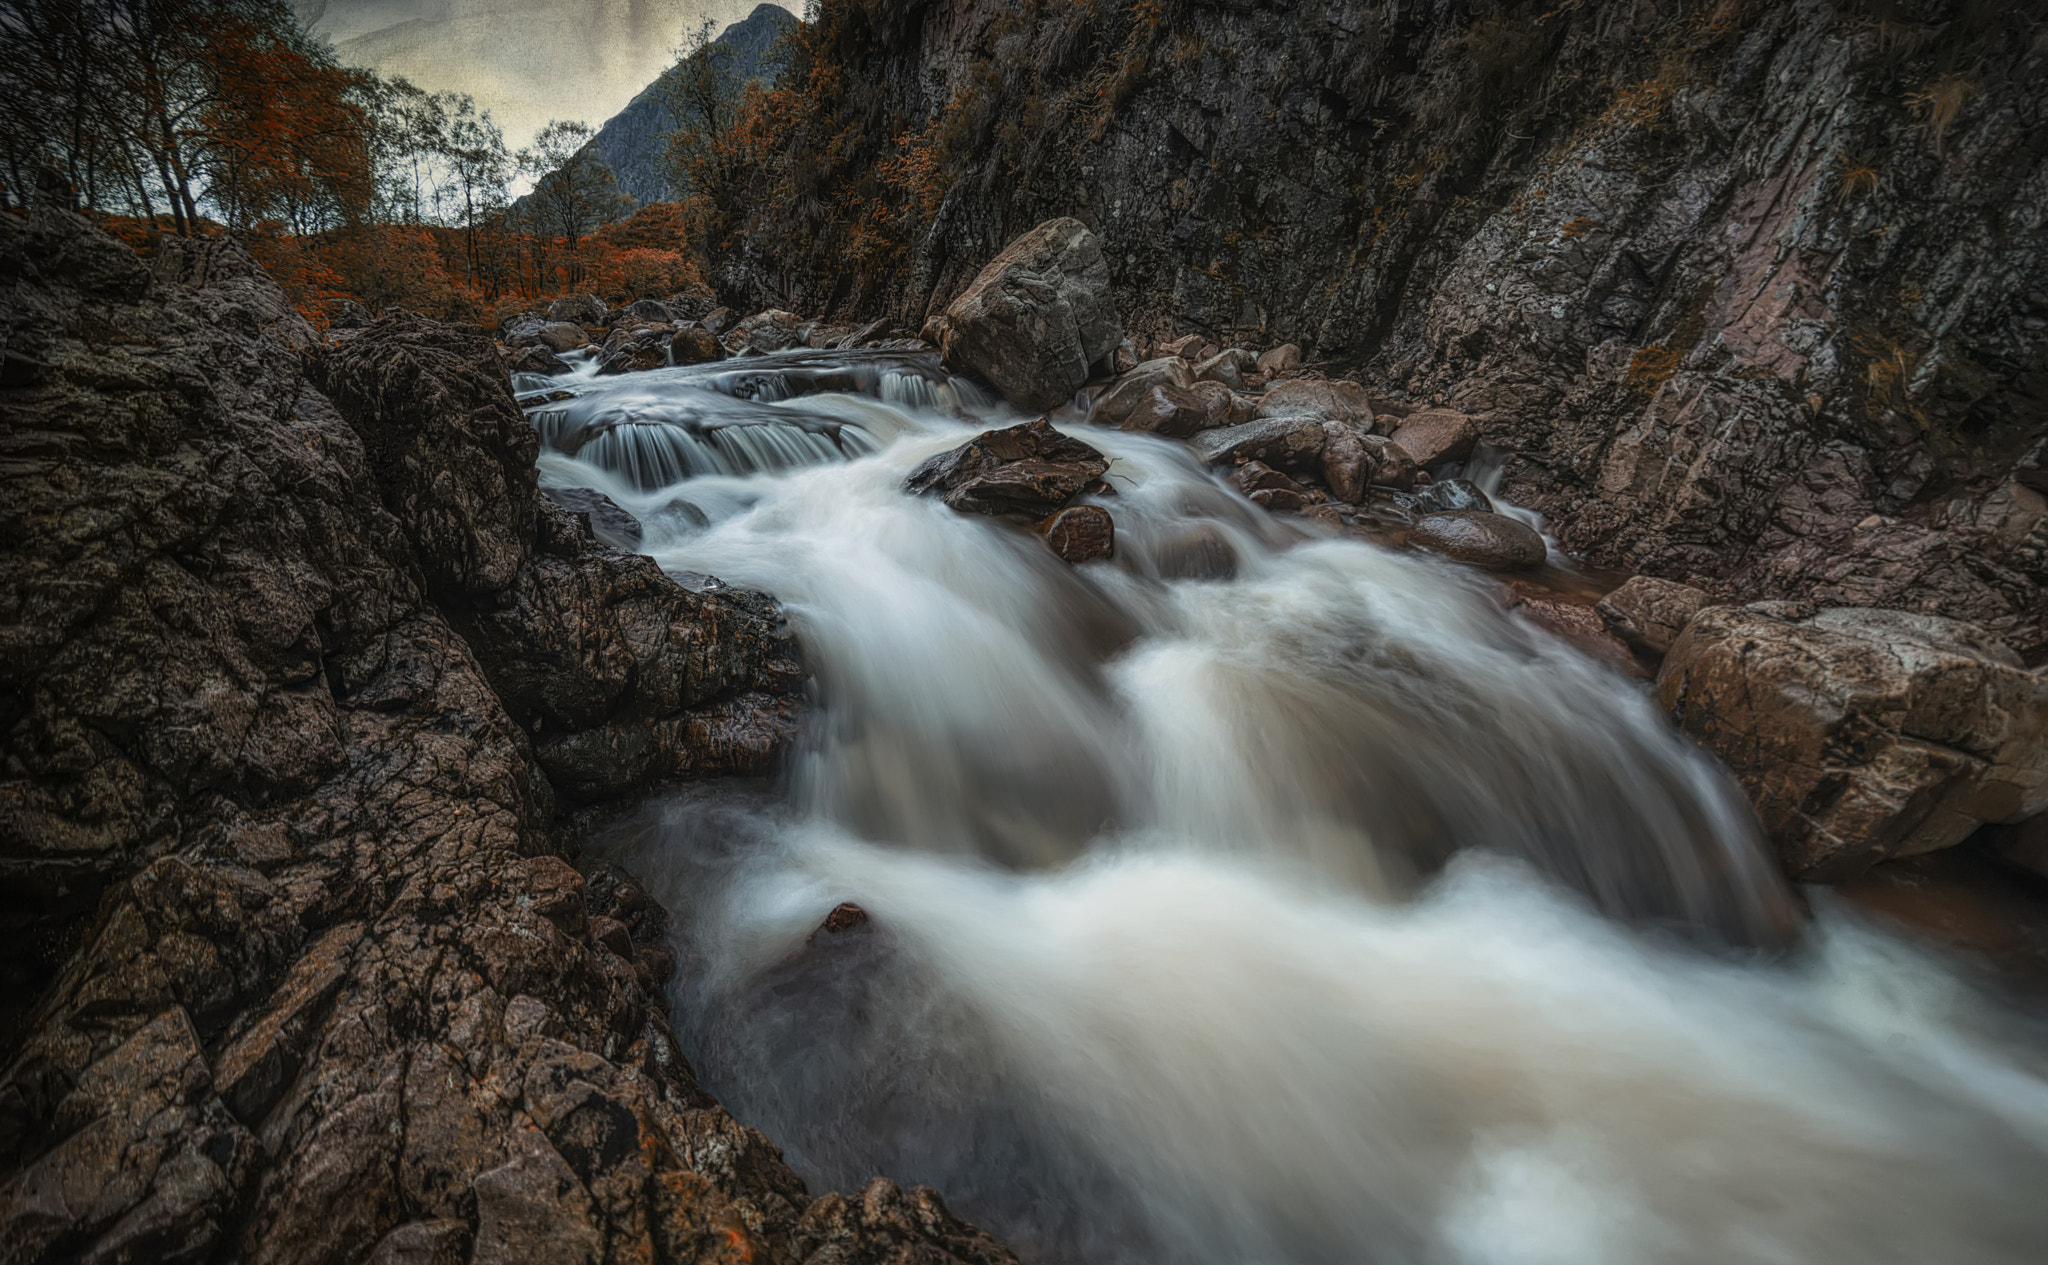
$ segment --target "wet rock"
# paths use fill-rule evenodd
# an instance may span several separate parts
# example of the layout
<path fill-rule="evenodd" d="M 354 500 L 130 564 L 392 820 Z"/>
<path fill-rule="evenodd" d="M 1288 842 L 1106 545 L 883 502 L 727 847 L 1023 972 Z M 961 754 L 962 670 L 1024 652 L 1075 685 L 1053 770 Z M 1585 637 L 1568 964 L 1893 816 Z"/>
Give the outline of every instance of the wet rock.
<path fill-rule="evenodd" d="M 965 444 L 924 461 L 906 477 L 905 490 L 916 495 L 938 494 L 948 506 L 960 512 L 996 515 L 1026 515 L 1035 520 L 1061 508 L 1107 470 L 1109 462 L 1097 450 L 1052 428 L 1045 418 L 983 434 Z"/>
<path fill-rule="evenodd" d="M 1325 421 L 1323 425 L 1325 440 L 1320 459 L 1321 474 L 1324 484 L 1337 500 L 1356 504 L 1365 494 L 1366 488 L 1373 483 L 1377 468 L 1372 456 L 1353 428 L 1338 421 Z"/>
<path fill-rule="evenodd" d="M 852 902 L 842 902 L 831 910 L 821 925 L 821 929 L 829 933 L 837 934 L 870 924 L 870 916 L 862 907 Z"/>
<path fill-rule="evenodd" d="M 1194 384 L 1194 376 L 1187 362 L 1177 358 L 1160 358 L 1141 363 L 1123 375 L 1096 399 L 1090 411 L 1089 420 L 1094 424 L 1119 426 L 1147 399 L 1154 388 L 1166 386 L 1185 390 Z"/>
<path fill-rule="evenodd" d="M 1366 390 L 1356 383 L 1338 380 L 1295 379 L 1279 383 L 1269 389 L 1259 400 L 1256 416 L 1260 418 L 1305 417 L 1343 422 L 1365 432 L 1371 431 L 1373 419 Z"/>
<path fill-rule="evenodd" d="M 1390 438 L 1410 455 L 1418 466 L 1429 467 L 1445 462 L 1462 461 L 1470 456 L 1479 438 L 1479 427 L 1473 419 L 1463 414 L 1441 409 L 1430 409 L 1411 414 L 1394 429 Z"/>
<path fill-rule="evenodd" d="M 1641 678 L 1649 676 L 1637 662 L 1626 644 L 1606 627 L 1599 614 L 1589 605 L 1521 581 L 1508 581 L 1506 605 L 1536 625 L 1569 644 L 1587 656 L 1624 675 Z"/>
<path fill-rule="evenodd" d="M 1161 344 L 1158 349 L 1160 355 L 1187 360 L 1196 359 L 1207 340 L 1201 334 L 1187 334 Z"/>
<path fill-rule="evenodd" d="M 76 215 L 0 215 L 0 317 L 11 366 L 43 365 L 33 385 L 0 378 L 11 440 L 44 456 L 0 470 L 0 690 L 17 708 L 0 744 L 9 773 L 0 820 L 0 879 L 11 935 L 0 939 L 8 1062 L 0 1089 L 0 1254 L 23 1265 L 77 1261 L 691 1259 L 704 1242 L 790 1259 L 812 1200 L 766 1140 L 735 1123 L 695 1082 L 649 989 L 663 965 L 637 947 L 631 964 L 584 938 L 598 917 L 632 924 L 616 883 L 599 889 L 559 859 L 555 810 L 565 792 L 614 793 L 661 778 L 768 765 L 767 728 L 793 733 L 800 669 L 766 599 L 737 592 L 688 593 L 642 560 L 599 548 L 579 521 L 538 497 L 526 427 L 485 332 L 402 314 L 325 345 L 230 238 L 179 246 L 155 271 Z M 623 777 L 618 756 L 583 773 L 549 753 L 593 735 L 640 756 Z M 925 1254 L 974 1235 L 955 1221 L 915 1221 L 888 1249 Z M 852 1256 L 883 1251 L 877 1233 L 853 1223 L 837 1243 Z"/>
<path fill-rule="evenodd" d="M 600 357 L 597 371 L 601 376 L 633 372 L 639 372 L 665 367 L 668 363 L 667 343 L 669 337 L 661 331 L 641 330 L 620 338 Z"/>
<path fill-rule="evenodd" d="M 1425 512 L 1440 512 L 1470 510 L 1498 513 L 1497 508 L 1483 490 L 1469 480 L 1453 478 L 1432 481 L 1414 491 L 1415 505 Z"/>
<path fill-rule="evenodd" d="M 507 371 L 517 373 L 530 373 L 554 376 L 569 372 L 570 366 L 543 346 L 536 345 L 521 349 L 507 361 Z"/>
<path fill-rule="evenodd" d="M 1268 350 L 1256 358 L 1256 373 L 1270 378 L 1299 369 L 1302 362 L 1302 354 L 1299 345 L 1288 343 Z"/>
<path fill-rule="evenodd" d="M 645 324 L 668 324 L 675 320 L 676 316 L 664 302 L 652 299 L 641 299 L 633 302 L 624 309 L 625 321 Z"/>
<path fill-rule="evenodd" d="M 1107 360 L 1123 337 L 1110 292 L 1109 272 L 1098 237 L 1077 220 L 1062 217 L 1039 225 L 1008 245 L 945 310 L 937 334 L 947 368 L 989 381 L 1013 406 L 1026 411 L 1049 409 L 1064 403 L 1088 381 L 1094 366 Z"/>
<path fill-rule="evenodd" d="M 565 295 L 556 299 L 550 305 L 546 313 L 548 321 L 583 326 L 600 326 L 606 324 L 610 309 L 602 299 L 593 294 Z"/>
<path fill-rule="evenodd" d="M 732 351 L 744 350 L 766 353 L 784 350 L 802 345 L 799 330 L 802 322 L 795 314 L 778 309 L 770 309 L 741 320 L 723 340 L 725 346 Z"/>
<path fill-rule="evenodd" d="M 1548 553 L 1540 533 L 1513 518 L 1477 510 L 1428 513 L 1417 520 L 1409 535 L 1409 542 L 1464 563 L 1494 570 L 1535 568 L 1543 564 Z"/>
<path fill-rule="evenodd" d="M 1212 429 L 1217 427 L 1242 424 L 1255 419 L 1255 405 L 1253 401 L 1232 391 L 1222 384 L 1214 381 L 1198 381 L 1188 390 L 1203 405 L 1203 420 L 1200 429 Z"/>
<path fill-rule="evenodd" d="M 2025 669 L 2011 651 L 1979 629 L 1960 621 L 1905 612 L 1772 602 L 1702 609 L 1672 645 L 1658 678 L 1658 696 L 1686 732 L 1729 765 L 1741 780 L 1791 876 L 1834 882 L 1853 877 L 1878 861 L 1949 848 L 1986 822 L 2020 822 L 2048 808 L 2048 676 Z"/>
<path fill-rule="evenodd" d="M 541 492 L 548 500 L 582 519 L 594 537 L 601 543 L 626 553 L 638 553 L 644 530 L 638 519 L 600 492 L 585 488 L 541 487 Z"/>
<path fill-rule="evenodd" d="M 1114 522 L 1108 511 L 1096 506 L 1083 505 L 1066 508 L 1055 515 L 1046 526 L 1045 541 L 1054 553 L 1071 565 L 1113 557 L 1114 552 Z"/>
<path fill-rule="evenodd" d="M 1220 383 L 1234 392 L 1240 392 L 1246 389 L 1244 376 L 1252 363 L 1251 354 L 1241 349 L 1231 348 L 1222 351 L 1194 365 L 1195 376 L 1199 380 Z"/>
<path fill-rule="evenodd" d="M 1322 452 L 1325 436 L 1321 420 L 1312 416 L 1295 415 L 1262 418 L 1237 425 L 1201 432 L 1189 442 L 1199 459 L 1205 462 L 1256 460 L 1291 470 L 1313 469 Z"/>
<path fill-rule="evenodd" d="M 1710 596 L 1698 588 L 1649 576 L 1634 576 L 1601 599 L 1594 607 L 1609 628 L 1630 644 L 1653 655 L 1664 655 L 1693 616 L 1712 602 Z"/>
<path fill-rule="evenodd" d="M 1127 336 L 1119 342 L 1112 354 L 1109 367 L 1113 373 L 1120 375 L 1131 372 L 1141 361 L 1135 345 Z"/>
<path fill-rule="evenodd" d="M 702 317 L 699 323 L 704 329 L 716 336 L 724 333 L 734 324 L 735 316 L 731 309 L 719 305 Z"/>
<path fill-rule="evenodd" d="M 691 365 L 710 362 L 723 358 L 724 350 L 710 330 L 701 326 L 691 325 L 677 330 L 668 341 L 670 359 L 674 365 Z"/>
<path fill-rule="evenodd" d="M 1401 491 L 1412 490 L 1415 486 L 1419 471 L 1411 456 L 1384 436 L 1368 435 L 1359 437 L 1375 465 L 1373 480 L 1375 484 Z"/>
<path fill-rule="evenodd" d="M 1203 429 L 1213 421 L 1212 402 L 1206 402 L 1191 391 L 1169 385 L 1156 385 L 1149 388 L 1135 404 L 1126 409 L 1120 429 L 1148 432 L 1171 438 L 1185 438 Z"/>

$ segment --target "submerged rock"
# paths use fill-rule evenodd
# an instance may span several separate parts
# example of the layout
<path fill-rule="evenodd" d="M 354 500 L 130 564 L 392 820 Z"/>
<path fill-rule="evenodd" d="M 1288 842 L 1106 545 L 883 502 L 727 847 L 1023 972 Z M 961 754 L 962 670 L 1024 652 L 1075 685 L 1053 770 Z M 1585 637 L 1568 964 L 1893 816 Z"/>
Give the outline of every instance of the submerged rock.
<path fill-rule="evenodd" d="M 1045 418 L 983 434 L 965 444 L 925 460 L 906 477 L 904 489 L 914 495 L 938 494 L 949 507 L 961 512 L 1000 515 L 1022 514 L 1036 519 L 1062 507 L 1108 470 L 1108 461 L 1099 451 L 1052 428 Z"/>
<path fill-rule="evenodd" d="M 1840 882 L 1883 860 L 1933 851 L 1958 843 L 1984 822 L 2019 822 L 2048 808 L 2048 675 L 2026 669 L 2009 649 L 1973 625 L 1940 617 L 1879 609 L 1813 607 L 1803 603 L 1771 602 L 1702 609 L 1673 644 L 1658 677 L 1658 696 L 1684 730 L 1727 763 L 1742 781 L 1792 877 Z"/>
<path fill-rule="evenodd" d="M 1041 224 L 1009 244 L 946 309 L 935 330 L 947 368 L 984 378 L 1017 408 L 1033 412 L 1063 405 L 1086 382 L 1098 364 L 1107 370 L 1107 360 L 1123 337 L 1111 294 L 1109 272 L 1098 237 L 1076 219 L 1060 218 Z"/>
<path fill-rule="evenodd" d="M 1464 563 L 1495 570 L 1536 568 L 1543 564 L 1548 553 L 1541 535 L 1525 524 L 1501 514 L 1466 510 L 1429 513 L 1418 520 L 1408 536 L 1410 542 Z"/>

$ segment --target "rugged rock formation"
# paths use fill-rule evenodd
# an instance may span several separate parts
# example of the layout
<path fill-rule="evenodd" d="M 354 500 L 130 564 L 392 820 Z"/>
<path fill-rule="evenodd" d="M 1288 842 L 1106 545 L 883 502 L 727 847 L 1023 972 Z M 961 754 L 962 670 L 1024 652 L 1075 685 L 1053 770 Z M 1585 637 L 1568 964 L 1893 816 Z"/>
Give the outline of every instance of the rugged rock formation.
<path fill-rule="evenodd" d="M 268 1262 L 1008 1259 L 923 1192 L 811 1199 L 765 1139 L 735 1122 L 698 1088 L 663 1020 L 657 992 L 672 968 L 645 900 L 613 873 L 583 875 L 557 857 L 556 805 L 674 774 L 762 770 L 791 728 L 797 668 L 765 600 L 680 590 L 644 562 L 600 548 L 577 518 L 535 497 L 534 444 L 481 331 L 399 316 L 324 347 L 236 246 L 170 242 L 152 267 L 73 216 L 0 217 L 4 325 L 0 692 L 0 891 L 6 894 L 4 1079 L 0 1079 L 0 1257 L 9 1262 L 247 1260 Z"/>
<path fill-rule="evenodd" d="M 2009 649 L 1960 621 L 1893 611 L 1762 602 L 1748 607 L 1713 607 L 1698 613 L 1672 647 L 1658 678 L 1659 697 L 1686 730 L 1729 765 L 1743 781 L 1790 874 L 1819 882 L 1849 879 L 1878 861 L 1938 850 L 1958 843 L 1984 822 L 2021 822 L 2048 809 L 2048 674 L 2026 671 Z"/>
<path fill-rule="evenodd" d="M 1065 404 L 1098 367 L 1107 372 L 1108 358 L 1122 339 L 1121 325 L 1109 291 L 1109 272 L 1098 237 L 1078 221 L 1062 217 L 1042 224 L 1019 237 L 992 260 L 933 324 L 931 338 L 942 349 L 947 368 L 986 380 L 1019 409 L 1033 412 Z"/>
<path fill-rule="evenodd" d="M 772 200 L 720 279 L 733 292 L 807 285 L 817 300 L 872 292 L 909 324 L 944 307 L 1011 236 L 1051 216 L 1072 215 L 1100 234 L 1120 307 L 1135 334 L 1254 348 L 1286 342 L 1410 400 L 1441 400 L 1478 419 L 1488 442 L 1515 450 L 1504 493 L 1549 515 L 1566 545 L 1597 560 L 1738 596 L 1779 596 L 1929 611 L 1980 622 L 2035 662 L 2048 650 L 2048 515 L 2038 455 L 2048 410 L 2048 51 L 2026 6 L 1919 0 L 1880 5 L 1836 1 L 1608 0 L 1545 7 L 1318 1 L 1280 6 L 1114 3 L 1068 8 L 957 0 L 901 11 L 827 2 L 823 42 L 856 73 L 828 136 L 892 159 L 897 135 L 929 120 L 933 163 L 953 177 L 912 244 L 913 267 L 885 293 L 846 284 L 778 245 Z"/>
<path fill-rule="evenodd" d="M 906 477 L 904 488 L 914 494 L 938 494 L 951 508 L 964 513 L 1041 517 L 1061 508 L 1105 473 L 1109 464 L 1100 452 L 1053 429 L 1044 418 L 1032 422 L 984 433 L 965 444 L 927 459 Z"/>

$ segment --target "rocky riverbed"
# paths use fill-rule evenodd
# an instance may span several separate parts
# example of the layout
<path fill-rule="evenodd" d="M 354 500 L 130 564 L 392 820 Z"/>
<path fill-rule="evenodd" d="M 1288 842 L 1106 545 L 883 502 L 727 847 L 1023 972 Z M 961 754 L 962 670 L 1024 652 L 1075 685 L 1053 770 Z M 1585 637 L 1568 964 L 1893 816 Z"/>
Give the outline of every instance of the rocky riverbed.
<path fill-rule="evenodd" d="M 849 1262 L 1013 1259 L 928 1190 L 876 1179 L 853 1194 L 817 1193 L 700 1085 L 668 1016 L 680 940 L 648 884 L 586 848 L 621 808 L 684 781 L 785 773 L 821 689 L 859 693 L 842 662 L 825 686 L 775 598 L 644 557 L 777 494 L 745 478 L 858 459 L 891 437 L 864 400 L 895 393 L 958 428 L 884 488 L 889 506 L 942 505 L 920 530 L 972 533 L 973 548 L 1080 611 L 1041 690 L 1064 698 L 1131 640 L 1203 627 L 1199 604 L 1166 619 L 1164 601 L 1288 556 L 1395 558 L 1332 650 L 1318 624 L 1271 630 L 1325 684 L 1287 697 L 1324 745 L 1302 746 L 1290 841 L 1391 805 L 1365 887 L 1400 897 L 1472 845 L 1515 855 L 1608 915 L 1778 949 L 1800 936 L 1783 881 L 1868 882 L 1904 860 L 1961 848 L 2024 898 L 2048 872 L 2048 690 L 2031 637 L 2039 584 L 2019 572 L 1988 622 L 1850 604 L 1833 588 L 1790 602 L 1746 572 L 1668 578 L 1589 569 L 1503 475 L 1528 440 L 1527 420 L 1303 360 L 1301 348 L 1126 328 L 1101 239 L 1077 219 L 1051 219 L 1011 242 L 920 328 L 710 309 L 704 300 L 564 301 L 490 331 L 393 312 L 316 333 L 233 243 L 169 241 L 146 260 L 67 212 L 0 217 L 5 326 L 6 757 L 0 855 L 9 928 L 0 1140 L 0 1260 L 566 1261 L 749 1259 Z M 1059 738 L 1038 750 L 1029 724 L 1077 714 L 1011 695 L 999 760 L 1016 761 L 1009 800 L 946 804 L 1007 865 L 1067 856 L 1119 812 L 1115 756 Z M 1422 783 L 1471 754 L 1419 723 L 1397 742 L 1367 722 L 1382 713 L 1468 724 L 1515 698 L 1558 750 L 1522 751 L 1511 725 L 1481 723 L 1458 741 L 1500 743 L 1501 821 Z M 957 735 L 909 760 L 839 734 L 817 740 L 874 782 L 874 822 L 934 768 L 981 757 Z M 1445 633 L 1491 672 L 1403 692 L 1428 643 L 1386 605 L 1440 593 Z M 1711 772 L 1646 710 L 1655 705 L 1739 777 L 1776 861 L 1767 871 Z M 616 416 L 571 416 L 579 391 L 637 374 L 662 385 Z M 713 376 L 718 413 L 645 413 L 681 369 Z M 1978 492 L 2040 527 L 2026 456 Z M 537 476 L 550 458 L 624 480 L 612 492 Z M 853 399 L 839 414 L 766 409 L 794 392 Z M 1636 727 L 1605 768 L 1587 717 Z M 694 478 L 727 479 L 713 514 L 675 494 Z M 827 932 L 872 928 L 863 909 L 828 902 Z M 1976 518 L 1914 528 L 1971 549 Z M 1270 614 L 1299 596 L 1250 588 L 1242 611 Z M 1355 680 L 1358 639 L 1399 653 Z M 1675 803 L 1631 799 L 1636 767 Z M 1663 853 L 1637 855 L 1623 841 L 1659 829 Z M 745 409 L 751 447 L 716 439 Z M 666 458 L 620 440 L 663 429 Z M 1305 740 L 1299 723 L 1265 735 L 1272 750 Z M 1557 812 L 1521 835 L 1520 807 Z"/>

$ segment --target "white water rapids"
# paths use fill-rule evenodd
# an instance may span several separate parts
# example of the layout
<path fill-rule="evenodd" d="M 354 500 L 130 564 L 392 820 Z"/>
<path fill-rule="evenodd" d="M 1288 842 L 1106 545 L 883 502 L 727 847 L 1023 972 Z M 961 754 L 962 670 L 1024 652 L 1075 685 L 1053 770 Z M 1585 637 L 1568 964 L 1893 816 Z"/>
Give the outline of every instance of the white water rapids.
<path fill-rule="evenodd" d="M 1027 531 L 900 491 L 914 464 L 1012 416 L 969 399 L 926 364 L 799 355 L 552 384 L 578 396 L 545 406 L 543 482 L 602 491 L 644 521 L 646 550 L 668 568 L 774 592 L 795 624 L 818 689 L 815 729 L 784 784 L 694 791 L 665 801 L 612 843 L 677 916 L 678 1031 L 705 1086 L 776 1141 L 814 1186 L 853 1188 L 875 1173 L 931 1186 L 1031 1261 L 1639 1263 L 2039 1263 L 2048 1252 L 2048 1070 L 2039 1033 L 1928 958 L 1822 904 L 1798 948 L 1783 952 L 1793 910 L 1727 777 L 1672 733 L 1643 691 L 1502 612 L 1470 572 L 1271 519 L 1195 465 L 1180 443 L 1065 423 L 1110 457 L 1116 560 L 1069 568 Z M 850 899 L 872 915 L 864 928 L 820 932 L 827 911 Z"/>

